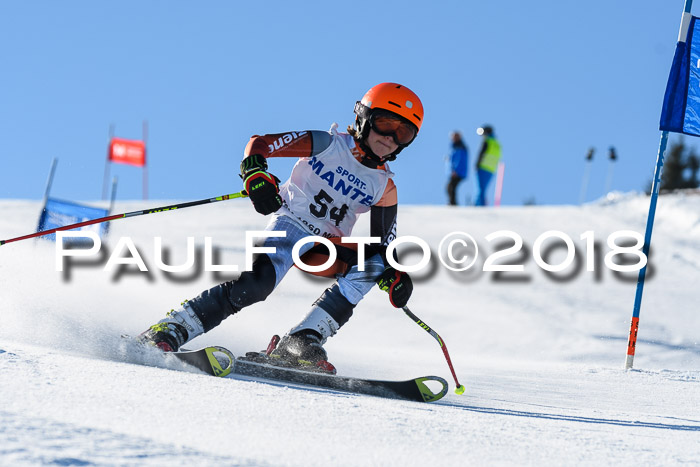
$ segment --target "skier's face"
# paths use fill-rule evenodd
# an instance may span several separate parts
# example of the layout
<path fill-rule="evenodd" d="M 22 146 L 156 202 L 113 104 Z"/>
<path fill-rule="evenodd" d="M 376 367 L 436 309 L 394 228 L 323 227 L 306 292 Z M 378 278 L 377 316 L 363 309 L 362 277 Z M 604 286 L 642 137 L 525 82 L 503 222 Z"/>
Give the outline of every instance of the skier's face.
<path fill-rule="evenodd" d="M 383 158 L 391 154 L 397 150 L 398 146 L 391 135 L 383 136 L 377 133 L 373 130 L 370 130 L 367 140 L 367 144 L 374 154 L 381 158 Z"/>

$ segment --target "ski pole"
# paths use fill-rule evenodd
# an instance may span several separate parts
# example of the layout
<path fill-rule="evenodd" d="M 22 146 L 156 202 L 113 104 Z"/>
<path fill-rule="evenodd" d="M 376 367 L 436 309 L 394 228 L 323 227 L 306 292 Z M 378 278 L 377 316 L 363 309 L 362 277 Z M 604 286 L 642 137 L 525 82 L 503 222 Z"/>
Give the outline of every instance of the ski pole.
<path fill-rule="evenodd" d="M 97 224 L 119 219 L 144 215 L 196 206 L 206 204 L 238 198 L 248 197 L 244 190 L 240 192 L 226 195 L 213 198 L 194 201 L 177 204 L 144 210 L 112 215 L 56 228 L 5 240 L 0 240 L 0 247 L 4 244 L 47 235 L 60 231 L 69 230 L 85 226 Z"/>
<path fill-rule="evenodd" d="M 411 311 L 406 305 L 402 309 L 406 315 L 410 317 L 415 322 L 437 340 L 440 345 L 450 369 L 456 385 L 455 393 L 460 395 L 464 393 L 465 389 L 464 386 L 459 383 L 454 369 L 445 343 L 439 335 L 433 329 L 411 312 Z"/>

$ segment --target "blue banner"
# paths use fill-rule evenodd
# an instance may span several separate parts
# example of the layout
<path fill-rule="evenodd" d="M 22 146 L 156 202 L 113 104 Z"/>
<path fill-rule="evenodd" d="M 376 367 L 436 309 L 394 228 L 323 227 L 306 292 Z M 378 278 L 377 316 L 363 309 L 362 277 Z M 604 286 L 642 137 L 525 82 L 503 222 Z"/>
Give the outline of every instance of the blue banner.
<path fill-rule="evenodd" d="M 60 200 L 52 198 L 48 198 L 44 209 L 41 214 L 37 230 L 38 231 L 48 230 L 68 225 L 108 216 L 110 212 L 106 209 L 82 205 L 74 202 Z M 71 230 L 77 230 L 92 231 L 96 233 L 101 237 L 107 233 L 108 223 L 102 223 Z M 55 240 L 55 234 L 51 234 L 44 237 L 48 239 Z"/>
<path fill-rule="evenodd" d="M 677 44 L 664 98 L 660 122 L 660 130 L 687 134 L 694 136 L 700 136 L 700 30 L 700 24 L 696 17 L 692 17 L 688 29 L 686 41 L 679 41 Z"/>

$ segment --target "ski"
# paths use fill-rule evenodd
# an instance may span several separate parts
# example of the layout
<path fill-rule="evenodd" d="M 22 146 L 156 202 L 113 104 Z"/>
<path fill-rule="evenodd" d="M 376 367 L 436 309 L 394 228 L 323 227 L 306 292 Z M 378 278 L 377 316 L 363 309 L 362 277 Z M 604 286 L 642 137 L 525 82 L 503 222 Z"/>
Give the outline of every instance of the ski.
<path fill-rule="evenodd" d="M 234 374 L 280 382 L 284 382 L 319 387 L 358 394 L 368 395 L 420 402 L 434 402 L 444 397 L 448 390 L 448 384 L 443 378 L 435 376 L 420 377 L 404 381 L 397 381 L 375 380 L 340 376 L 310 371 L 306 371 L 245 360 L 238 358 L 235 362 L 233 369 Z M 441 389 L 437 392 L 433 392 L 425 382 L 435 382 L 441 384 Z"/>
<path fill-rule="evenodd" d="M 210 346 L 196 350 L 183 350 L 168 354 L 210 375 L 218 377 L 230 377 L 236 375 L 277 382 L 319 387 L 351 393 L 420 402 L 434 402 L 444 397 L 448 390 L 448 383 L 442 377 L 428 376 L 401 381 L 375 380 L 334 375 L 279 366 L 247 360 L 243 357 L 235 358 L 233 354 L 225 348 L 217 346 Z M 435 393 L 426 383 L 436 383 L 441 388 Z"/>
<path fill-rule="evenodd" d="M 177 352 L 162 352 L 162 356 L 175 358 L 195 368 L 212 376 L 219 377 L 225 377 L 231 373 L 235 361 L 235 357 L 231 351 L 219 346 L 209 346 L 196 350 L 181 349 Z M 135 339 L 131 336 L 126 334 L 122 334 L 121 338 L 128 341 L 137 343 L 140 346 L 144 346 L 151 347 L 146 344 Z"/>
<path fill-rule="evenodd" d="M 167 355 L 171 355 L 179 360 L 188 364 L 212 376 L 219 377 L 225 377 L 230 374 L 234 366 L 235 356 L 228 350 L 222 347 L 216 346 L 210 346 L 196 350 L 183 350 L 176 352 L 167 353 Z"/>

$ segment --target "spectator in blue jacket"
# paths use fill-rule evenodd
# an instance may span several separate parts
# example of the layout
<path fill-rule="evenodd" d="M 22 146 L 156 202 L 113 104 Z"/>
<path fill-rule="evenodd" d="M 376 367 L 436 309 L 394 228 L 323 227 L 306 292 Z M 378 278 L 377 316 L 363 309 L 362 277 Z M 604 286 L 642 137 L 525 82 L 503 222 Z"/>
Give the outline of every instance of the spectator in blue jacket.
<path fill-rule="evenodd" d="M 468 156 L 468 150 L 459 132 L 455 131 L 451 133 L 451 152 L 447 160 L 447 167 L 449 175 L 449 180 L 447 186 L 447 191 L 449 199 L 449 205 L 457 205 L 457 188 L 460 183 L 467 178 Z"/>

